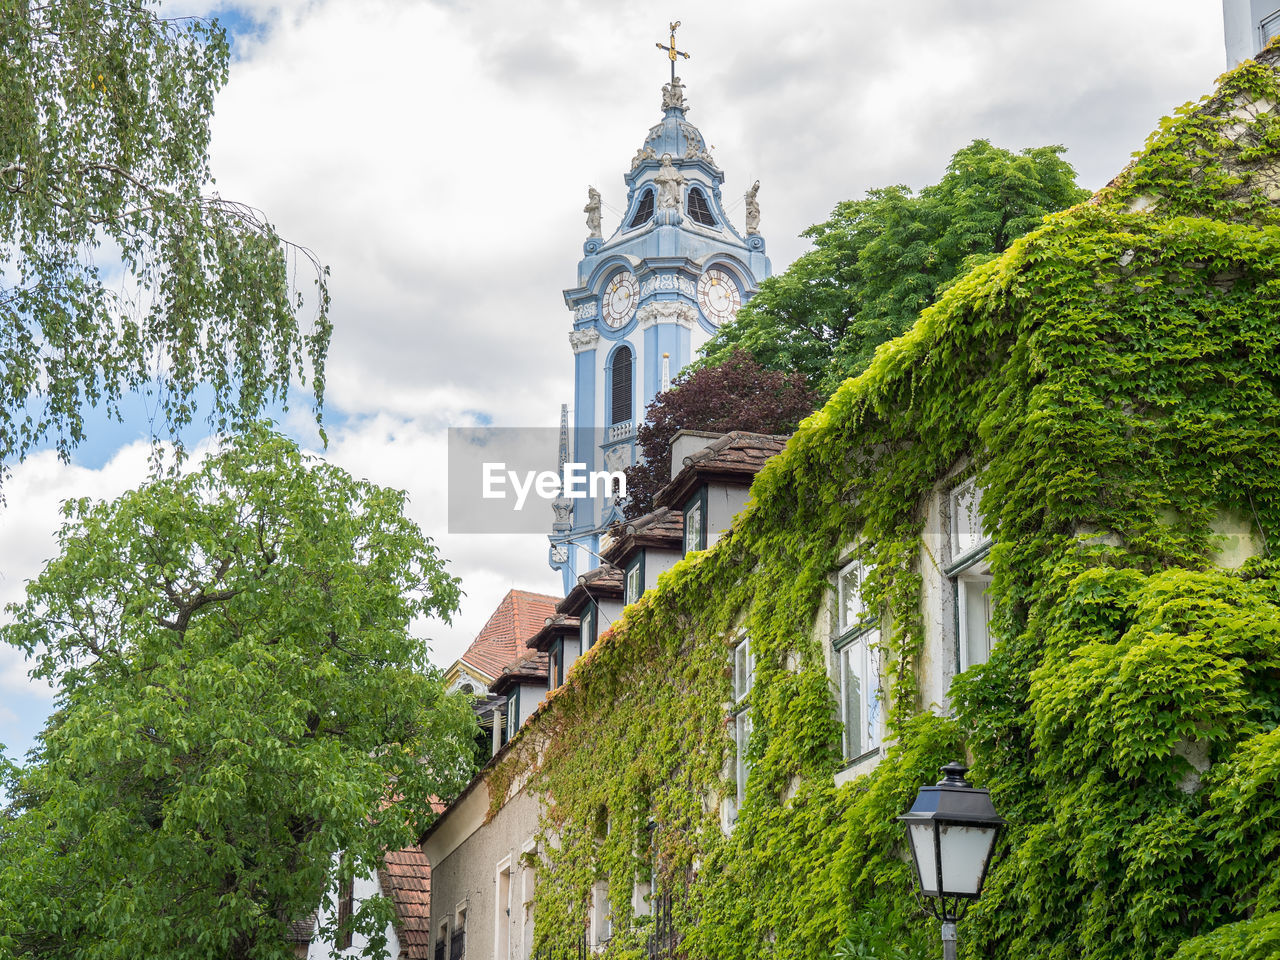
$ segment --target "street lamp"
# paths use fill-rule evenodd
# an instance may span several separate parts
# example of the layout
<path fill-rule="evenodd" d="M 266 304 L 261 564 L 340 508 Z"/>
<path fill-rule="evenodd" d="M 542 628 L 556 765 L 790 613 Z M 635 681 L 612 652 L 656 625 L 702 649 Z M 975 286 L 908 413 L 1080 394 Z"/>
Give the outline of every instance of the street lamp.
<path fill-rule="evenodd" d="M 922 786 L 910 811 L 896 819 L 906 825 L 922 901 L 931 914 L 941 921 L 944 960 L 956 960 L 956 922 L 962 918 L 970 902 L 980 896 L 997 835 L 1005 821 L 995 812 L 987 789 L 974 788 L 964 777 L 968 768 L 958 762 L 941 767 L 943 778 L 935 785 Z"/>

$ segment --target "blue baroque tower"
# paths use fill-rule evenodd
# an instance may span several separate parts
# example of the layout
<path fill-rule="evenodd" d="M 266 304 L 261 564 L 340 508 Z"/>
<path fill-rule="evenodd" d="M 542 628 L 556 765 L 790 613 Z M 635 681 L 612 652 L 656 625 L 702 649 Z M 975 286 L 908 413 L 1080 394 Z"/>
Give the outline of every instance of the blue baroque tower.
<path fill-rule="evenodd" d="M 634 463 L 636 428 L 650 402 L 693 357 L 696 350 L 752 296 L 771 269 L 759 231 L 758 181 L 745 194 L 745 232 L 741 233 L 727 218 L 721 195 L 724 174 L 716 164 L 700 131 L 685 118 L 689 109 L 678 77 L 662 88 L 663 119 L 649 130 L 624 179 L 628 190 L 622 223 L 606 241 L 600 230 L 601 195 L 592 187 L 585 211 L 590 232 L 577 270 L 577 285 L 563 292 L 574 322 L 568 337 L 574 353 L 575 381 L 571 419 L 562 407 L 560 460 L 585 464 L 587 471 L 621 470 Z M 615 499 L 604 493 L 594 499 L 557 500 L 550 542 L 550 565 L 562 572 L 566 594 L 581 575 L 599 565 L 600 534 L 622 517 Z"/>

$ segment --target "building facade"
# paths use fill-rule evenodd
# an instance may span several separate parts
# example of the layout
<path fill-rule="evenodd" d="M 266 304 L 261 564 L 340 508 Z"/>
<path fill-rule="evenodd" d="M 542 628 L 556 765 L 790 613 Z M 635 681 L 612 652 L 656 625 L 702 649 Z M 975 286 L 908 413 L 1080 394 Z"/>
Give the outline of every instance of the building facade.
<path fill-rule="evenodd" d="M 426 852 L 445 863 L 471 845 L 472 898 L 487 897 L 495 931 L 462 957 L 773 957 L 806 960 L 897 945 L 925 951 L 938 935 L 919 916 L 898 815 L 944 762 L 965 758 L 1010 823 L 980 902 L 961 928 L 971 953 L 1022 960 L 1252 960 L 1280 949 L 1280 880 L 1274 854 L 1280 830 L 1280 627 L 1280 472 L 1280 186 L 1280 50 L 1225 76 L 1215 97 L 1165 123 L 1131 165 L 1091 201 L 1059 214 L 957 283 L 858 378 L 850 380 L 771 457 L 760 438 L 721 438 L 676 460 L 682 471 L 655 500 L 661 513 L 606 539 L 603 565 L 557 608 L 558 630 L 577 619 L 581 643 L 570 671 L 427 837 Z M 701 536 L 727 471 L 755 456 L 763 463 L 725 533 Z M 459 888 L 433 909 L 433 929 L 467 897 Z M 680 558 L 651 582 L 646 552 L 662 567 L 679 544 Z M 608 628 L 581 630 L 593 612 L 608 612 Z"/>
<path fill-rule="evenodd" d="M 648 405 L 694 357 L 698 348 L 756 292 L 759 282 L 771 273 L 759 225 L 758 182 L 744 195 L 744 221 L 741 229 L 730 220 L 722 190 L 725 179 L 699 129 L 688 121 L 689 105 L 678 77 L 662 88 L 663 118 L 649 130 L 623 178 L 627 188 L 625 210 L 617 229 L 606 239 L 601 228 L 601 197 L 593 187 L 586 210 L 590 235 L 585 242 L 575 285 L 563 293 L 573 321 L 569 336 L 574 358 L 574 393 L 570 413 L 563 420 L 560 460 L 584 464 L 587 472 L 625 470 L 637 457 L 635 433 Z M 593 499 L 557 500 L 549 556 L 552 567 L 562 572 L 565 592 L 598 563 L 601 534 L 622 516 L 611 490 Z"/>

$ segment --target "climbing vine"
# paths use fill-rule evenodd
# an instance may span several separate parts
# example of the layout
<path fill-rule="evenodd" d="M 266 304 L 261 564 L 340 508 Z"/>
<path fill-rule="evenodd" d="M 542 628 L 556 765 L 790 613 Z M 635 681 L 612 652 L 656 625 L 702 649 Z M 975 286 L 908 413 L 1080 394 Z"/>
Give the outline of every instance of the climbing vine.
<path fill-rule="evenodd" d="M 615 930 L 609 956 L 641 957 L 650 921 L 632 914 L 635 882 L 672 893 L 685 956 L 822 958 L 845 936 L 911 949 L 921 939 L 899 827 L 893 821 L 941 763 L 964 751 L 1010 824 L 984 897 L 966 920 L 962 955 L 1035 959 L 1262 958 L 1280 950 L 1280 559 L 1280 389 L 1280 87 L 1275 50 L 1225 76 L 1217 94 L 1163 122 L 1139 158 L 1091 202 L 1057 215 L 955 284 L 904 336 L 880 348 L 867 372 L 845 383 L 755 480 L 750 503 L 724 540 L 669 571 L 578 664 L 493 774 L 495 805 L 526 775 L 546 799 L 535 902 L 537 948 L 558 952 L 581 935 L 594 888 L 607 879 Z M 924 702 L 917 678 L 923 649 L 921 536 L 928 499 L 959 465 L 979 476 L 986 529 L 993 531 L 993 656 L 955 679 L 948 718 Z M 883 612 L 883 660 L 892 744 L 873 773 L 837 787 L 839 728 L 824 653 L 835 566 L 852 543 L 863 544 L 874 571 L 864 593 Z M 724 832 L 720 809 L 733 749 L 728 729 L 731 647 L 744 629 L 756 654 L 747 794 L 734 830 Z"/>

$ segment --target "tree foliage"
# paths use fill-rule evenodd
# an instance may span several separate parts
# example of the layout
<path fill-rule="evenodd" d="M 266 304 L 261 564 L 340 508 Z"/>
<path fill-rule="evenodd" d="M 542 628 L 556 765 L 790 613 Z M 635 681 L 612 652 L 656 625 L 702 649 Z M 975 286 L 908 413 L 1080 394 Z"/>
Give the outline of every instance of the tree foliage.
<path fill-rule="evenodd" d="M 419 616 L 450 617 L 460 593 L 431 543 L 403 513 L 404 494 L 354 479 L 333 466 L 302 456 L 290 441 L 257 427 L 185 477 L 154 482 L 108 503 L 70 502 L 59 554 L 33 582 L 0 637 L 34 658 L 34 673 L 57 684 L 59 702 L 28 767 L 12 785 L 18 799 L 0 830 L 0 945 L 23 957 L 275 958 L 289 956 L 284 925 L 315 910 L 330 882 L 332 857 L 341 849 L 344 875 L 367 873 L 385 850 L 409 846 L 432 815 L 430 800 L 454 796 L 468 780 L 474 720 L 466 703 L 447 694 L 410 625 Z M 376 899 L 362 906 L 354 923 L 371 933 L 385 928 L 389 905 Z"/>
<path fill-rule="evenodd" d="M 1062 146 L 1025 149 L 1019 155 L 979 139 L 954 154 L 941 181 L 916 193 L 902 184 L 871 190 L 864 199 L 839 203 L 830 219 L 804 232 L 815 248 L 798 258 L 784 274 L 763 280 L 758 293 L 703 349 L 709 363 L 717 363 L 735 349 L 745 349 L 769 369 L 799 372 L 825 395 L 866 367 L 878 345 L 904 332 L 952 280 L 973 266 L 997 254 L 1051 213 L 1087 198 L 1088 192 L 1076 187 L 1074 169 L 1061 158 Z"/>
<path fill-rule="evenodd" d="M 319 415 L 329 334 L 327 273 L 309 252 L 287 246 L 258 211 L 214 194 L 207 150 L 215 95 L 228 76 L 229 47 L 216 22 L 162 19 L 153 0 L 0 0 L 0 371 L 0 468 L 50 440 L 64 458 L 84 437 L 84 410 L 94 405 L 119 418 L 121 400 L 132 391 L 146 391 L 174 436 L 194 418 L 197 386 L 208 384 L 208 421 L 220 429 L 246 426 L 269 401 L 285 401 L 292 373 L 311 381 Z M 304 268 L 317 274 L 316 314 L 308 331 L 297 319 L 305 303 L 292 277 L 300 254 Z"/>
<path fill-rule="evenodd" d="M 628 494 L 623 507 L 628 520 L 653 510 L 653 496 L 670 480 L 670 442 L 681 428 L 721 433 L 736 430 L 775 434 L 791 433 L 802 418 L 817 408 L 820 398 L 798 375 L 763 369 L 746 351 L 733 350 L 719 364 L 686 370 L 673 384 L 670 390 L 659 393 L 648 407 L 645 420 L 638 428 L 637 439 L 644 456 L 626 472 Z"/>

